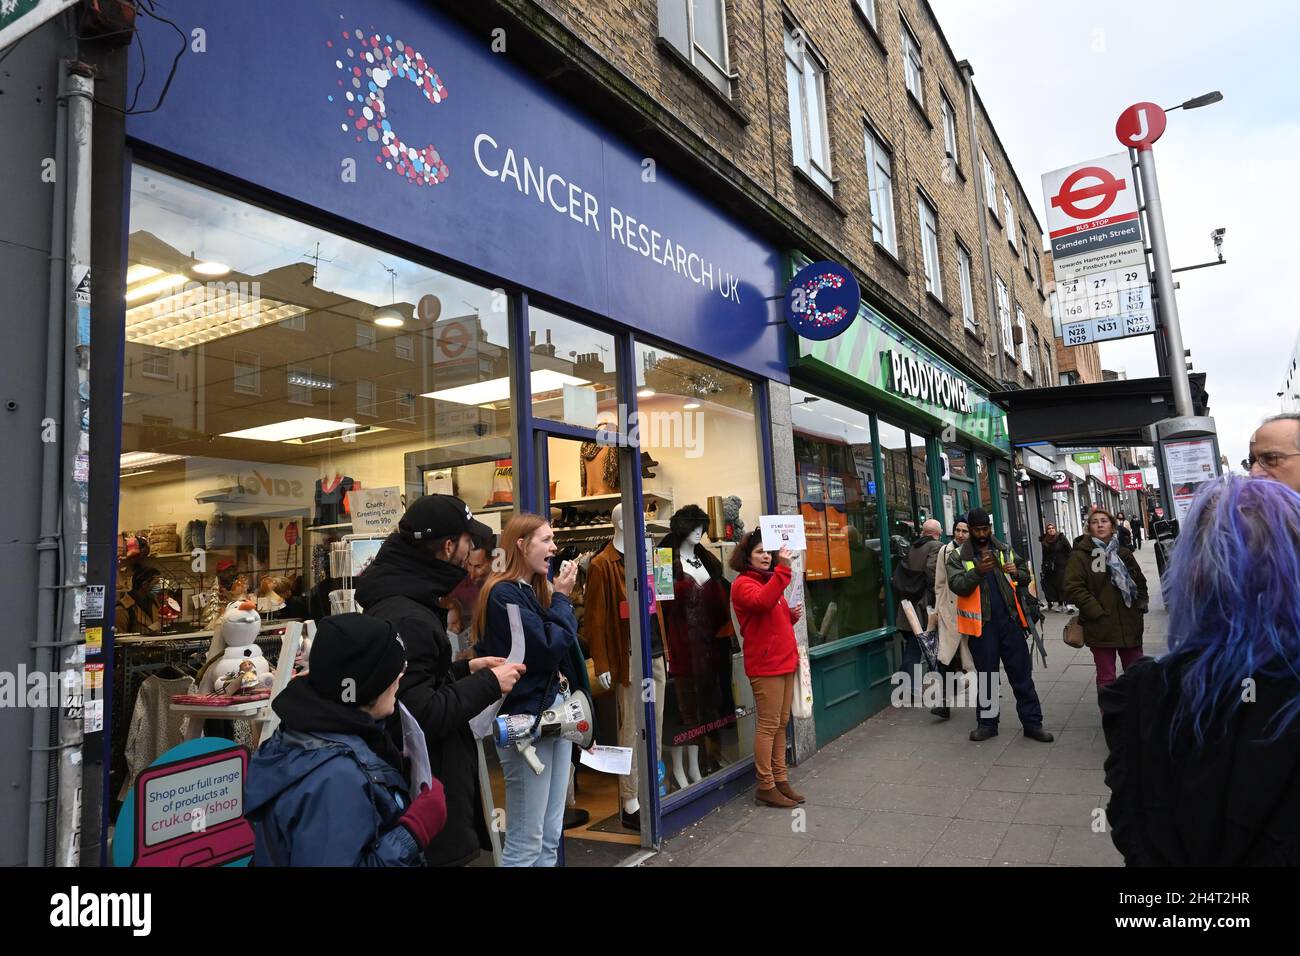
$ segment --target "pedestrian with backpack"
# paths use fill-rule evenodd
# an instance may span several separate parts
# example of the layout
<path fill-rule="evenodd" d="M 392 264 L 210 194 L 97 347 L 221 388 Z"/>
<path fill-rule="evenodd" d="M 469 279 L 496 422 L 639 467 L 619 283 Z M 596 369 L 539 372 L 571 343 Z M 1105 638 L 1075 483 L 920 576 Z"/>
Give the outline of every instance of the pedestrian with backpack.
<path fill-rule="evenodd" d="M 903 650 L 900 669 L 908 675 L 915 698 L 919 699 L 921 691 L 921 679 L 925 671 L 925 657 L 920 644 L 902 608 L 901 602 L 908 599 L 912 604 L 923 627 L 928 622 L 928 609 L 935 605 L 935 581 L 937 562 L 941 544 L 942 527 L 936 519 L 929 519 L 923 524 L 921 536 L 912 543 L 907 553 L 896 564 L 891 578 L 895 598 L 899 603 L 896 619 L 896 627 L 902 636 Z"/>

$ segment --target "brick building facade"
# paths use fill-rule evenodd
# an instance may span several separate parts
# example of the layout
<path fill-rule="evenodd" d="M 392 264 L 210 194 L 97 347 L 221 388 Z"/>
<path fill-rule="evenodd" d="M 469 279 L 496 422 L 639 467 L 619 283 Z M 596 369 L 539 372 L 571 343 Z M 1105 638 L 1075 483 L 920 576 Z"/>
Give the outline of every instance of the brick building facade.
<path fill-rule="evenodd" d="M 520 47 L 546 47 L 552 57 L 564 57 L 551 79 L 579 91 L 594 110 L 634 118 L 647 158 L 699 179 L 721 201 L 792 248 L 852 265 L 871 304 L 930 347 L 992 387 L 1006 380 L 1024 388 L 1056 383 L 1054 351 L 1041 271 L 1042 231 L 973 82 L 971 63 L 957 58 L 926 0 L 842 0 L 838 2 L 737 0 L 720 4 L 722 32 L 686 16 L 685 0 L 644 0 L 616 5 L 590 0 L 499 0 L 466 17 L 487 31 L 500 24 L 524 27 Z M 800 117 L 792 122 L 791 77 L 799 77 Z M 795 144 L 791 129 L 809 116 L 807 141 Z M 985 200 L 985 156 L 991 165 L 995 196 Z M 1011 322 L 1010 352 L 1001 344 L 1003 321 Z M 1007 288 L 1000 319 L 997 282 Z"/>

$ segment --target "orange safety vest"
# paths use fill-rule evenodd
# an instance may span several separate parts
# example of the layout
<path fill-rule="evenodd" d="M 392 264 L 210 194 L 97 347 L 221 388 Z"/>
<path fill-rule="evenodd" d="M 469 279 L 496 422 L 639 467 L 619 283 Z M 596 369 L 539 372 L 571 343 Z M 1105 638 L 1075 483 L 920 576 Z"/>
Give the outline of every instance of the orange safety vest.
<path fill-rule="evenodd" d="M 983 627 L 982 614 L 981 588 L 977 587 L 965 596 L 957 595 L 957 626 L 959 634 L 975 637 L 981 636 Z M 1021 607 L 1016 589 L 1016 582 L 1008 575 L 1008 581 L 1011 585 L 1016 610 L 1023 627 L 1028 628 L 1027 619 Z M 974 570 L 976 565 L 973 561 L 963 561 L 966 570 Z M 1005 552 L 999 552 L 1002 565 L 1007 563 L 1008 558 Z"/>

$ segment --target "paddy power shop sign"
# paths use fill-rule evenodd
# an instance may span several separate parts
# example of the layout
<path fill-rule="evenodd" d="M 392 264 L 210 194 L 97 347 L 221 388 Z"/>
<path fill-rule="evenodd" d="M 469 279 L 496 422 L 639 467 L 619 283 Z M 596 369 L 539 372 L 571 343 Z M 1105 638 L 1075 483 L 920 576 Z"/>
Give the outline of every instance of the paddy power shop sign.
<path fill-rule="evenodd" d="M 1009 455 L 1010 449 L 1004 411 L 990 400 L 989 396 L 956 368 L 914 341 L 863 301 L 854 322 L 848 323 L 841 334 L 828 340 L 798 339 L 798 368 L 810 375 L 837 379 L 847 387 L 865 393 L 875 406 L 891 406 L 928 419 L 941 428 L 951 425 L 957 435 Z"/>

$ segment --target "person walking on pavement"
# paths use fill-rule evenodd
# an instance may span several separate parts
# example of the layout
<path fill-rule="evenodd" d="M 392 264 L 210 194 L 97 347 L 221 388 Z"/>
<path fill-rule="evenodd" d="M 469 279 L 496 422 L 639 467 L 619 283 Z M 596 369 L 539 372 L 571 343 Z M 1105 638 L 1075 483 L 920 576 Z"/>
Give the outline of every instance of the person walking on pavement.
<path fill-rule="evenodd" d="M 993 536 L 989 513 L 978 507 L 967 515 L 971 538 L 947 559 L 948 586 L 957 596 L 958 632 L 967 635 L 980 682 L 980 699 L 976 727 L 969 736 L 975 743 L 998 735 L 998 705 L 999 659 L 1006 671 L 1016 699 L 1017 711 L 1026 737 L 1049 744 L 1055 737 L 1043 728 L 1042 708 L 1032 679 L 1032 661 L 1028 644 L 1029 620 L 1024 609 L 1028 598 L 1026 589 L 1032 577 L 1013 550 Z"/>
<path fill-rule="evenodd" d="M 928 519 L 923 523 L 921 535 L 913 542 L 906 555 L 896 565 L 892 580 L 895 596 L 900 601 L 905 599 L 912 602 L 918 619 L 922 627 L 926 626 L 929 608 L 934 606 L 936 569 L 941 546 L 942 527 L 936 519 Z M 919 641 L 914 633 L 900 602 L 896 616 L 896 627 L 903 640 L 901 671 L 908 675 L 915 700 L 920 698 L 921 691 L 921 679 L 926 669 L 926 660 Z"/>
<path fill-rule="evenodd" d="M 1300 866 L 1300 611 L 1300 495 L 1279 483 L 1230 477 L 1205 484 L 1191 504 L 1182 532 L 1196 547 L 1175 547 L 1166 575 L 1169 653 L 1158 660 L 1143 659 L 1100 692 L 1103 731 L 1109 748 L 1104 777 L 1111 794 L 1106 814 L 1113 841 L 1128 866 Z"/>
<path fill-rule="evenodd" d="M 1088 518 L 1088 532 L 1075 543 L 1066 568 L 1065 589 L 1068 599 L 1079 608 L 1079 622 L 1083 627 L 1085 644 L 1091 649 L 1096 666 L 1096 682 L 1099 690 L 1116 679 L 1116 652 L 1125 671 L 1142 655 L 1143 618 L 1148 606 L 1148 586 L 1144 575 L 1131 551 L 1121 543 L 1116 532 L 1117 524 L 1104 509 L 1096 508 Z"/>
<path fill-rule="evenodd" d="M 944 705 L 931 709 L 932 714 L 945 720 L 950 718 L 950 704 L 947 698 L 948 674 L 965 672 L 973 675 L 975 668 L 967 636 L 959 632 L 957 622 L 957 595 L 950 589 L 948 580 L 947 559 L 969 539 L 969 527 L 964 516 L 957 519 L 952 530 L 953 541 L 941 546 L 937 556 L 934 587 L 935 609 L 938 625 L 938 643 L 937 658 L 945 695 Z M 953 660 L 960 652 L 960 664 L 953 667 Z"/>
<path fill-rule="evenodd" d="M 367 616 L 391 622 L 402 635 L 407 647 L 407 670 L 399 689 L 399 699 L 424 732 L 432 771 L 445 787 L 449 823 L 425 851 L 431 866 L 462 866 L 477 858 L 481 849 L 491 849 L 479 793 L 478 748 L 467 721 L 513 689 L 525 667 L 494 656 L 454 662 L 447 630 L 447 611 L 441 602 L 467 577 L 463 564 L 474 545 L 492 549 L 492 532 L 476 519 L 461 499 L 446 495 L 424 495 L 410 505 L 394 533 L 387 538 L 372 563 L 358 579 L 355 596 Z M 401 741 L 400 721 L 390 719 L 390 734 Z"/>
<path fill-rule="evenodd" d="M 1131 525 L 1125 515 L 1121 510 L 1114 519 L 1114 533 L 1120 545 L 1127 550 L 1131 551 L 1133 547 L 1133 541 Z"/>
<path fill-rule="evenodd" d="M 755 803 L 791 809 L 805 800 L 789 783 L 786 762 L 786 729 L 790 719 L 798 664 L 798 651 L 793 626 L 802 616 L 802 605 L 791 609 L 783 596 L 791 581 L 791 551 L 783 546 L 775 557 L 763 548 L 761 530 L 754 529 L 734 548 L 729 564 L 738 574 L 731 587 L 731 600 L 744 650 L 744 667 L 752 687 L 757 713 L 754 746 L 755 770 L 758 782 Z"/>
<path fill-rule="evenodd" d="M 1300 492 L 1300 413 L 1286 413 L 1273 416 L 1265 420 L 1251 436 L 1248 457 L 1241 464 L 1252 478 L 1269 478 L 1286 485 L 1294 491 Z"/>
<path fill-rule="evenodd" d="M 1055 524 L 1049 521 L 1040 540 L 1042 551 L 1042 579 L 1049 610 L 1066 610 L 1067 602 L 1064 593 L 1064 577 L 1067 563 L 1071 550 L 1070 542 L 1058 530 Z"/>

